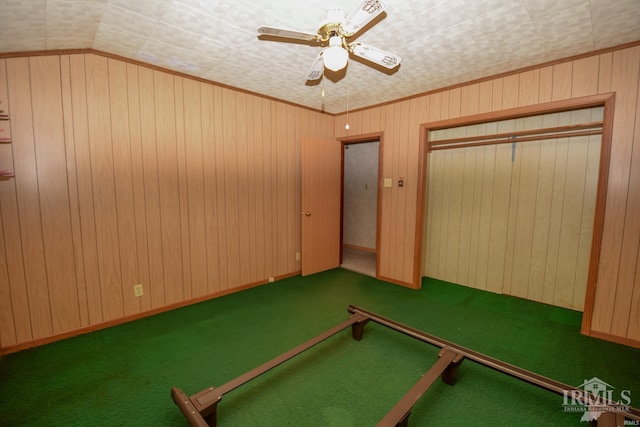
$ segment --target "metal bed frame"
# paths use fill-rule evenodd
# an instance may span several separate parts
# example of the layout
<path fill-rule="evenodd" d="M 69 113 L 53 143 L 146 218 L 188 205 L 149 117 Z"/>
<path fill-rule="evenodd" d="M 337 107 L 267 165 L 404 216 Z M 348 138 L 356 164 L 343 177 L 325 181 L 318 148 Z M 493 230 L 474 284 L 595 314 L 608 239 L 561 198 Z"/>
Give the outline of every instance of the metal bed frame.
<path fill-rule="evenodd" d="M 601 413 L 597 420 L 591 422 L 591 426 L 608 427 L 623 425 L 626 418 L 640 423 L 640 410 L 611 401 L 601 396 L 596 396 L 584 391 L 466 348 L 358 307 L 348 305 L 349 319 L 302 344 L 218 387 L 209 387 L 189 397 L 177 387 L 172 387 L 171 394 L 172 398 L 192 427 L 203 427 L 216 426 L 218 405 L 224 395 L 307 350 L 321 342 L 351 326 L 353 338 L 358 341 L 362 339 L 364 326 L 371 321 L 419 340 L 440 348 L 439 359 L 413 386 L 377 424 L 377 427 L 386 427 L 393 426 L 404 427 L 408 426 L 408 419 L 415 404 L 439 376 L 445 384 L 455 385 L 458 368 L 465 358 L 490 368 L 560 395 L 571 393 L 572 397 L 582 405 L 591 407 L 596 405 Z"/>

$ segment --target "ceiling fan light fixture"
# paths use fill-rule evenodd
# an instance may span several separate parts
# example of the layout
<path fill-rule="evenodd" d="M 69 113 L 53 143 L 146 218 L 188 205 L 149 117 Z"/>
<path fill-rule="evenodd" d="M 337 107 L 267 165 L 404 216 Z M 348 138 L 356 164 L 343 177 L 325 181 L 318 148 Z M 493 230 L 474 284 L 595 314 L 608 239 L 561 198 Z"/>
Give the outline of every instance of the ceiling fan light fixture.
<path fill-rule="evenodd" d="M 337 71 L 346 67 L 349 55 L 348 51 L 342 47 L 342 38 L 339 36 L 332 36 L 330 39 L 330 46 L 324 50 L 322 56 L 325 67 L 333 71 Z"/>

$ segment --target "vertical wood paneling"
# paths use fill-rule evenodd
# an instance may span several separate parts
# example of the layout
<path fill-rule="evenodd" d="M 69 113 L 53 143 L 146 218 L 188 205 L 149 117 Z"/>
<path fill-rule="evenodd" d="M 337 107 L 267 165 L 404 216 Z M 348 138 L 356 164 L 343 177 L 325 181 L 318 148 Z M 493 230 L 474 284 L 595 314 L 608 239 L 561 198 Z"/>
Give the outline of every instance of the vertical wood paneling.
<path fill-rule="evenodd" d="M 407 191 L 408 207 L 405 212 L 405 232 L 408 238 L 405 239 L 403 263 L 404 279 L 404 283 L 415 283 L 419 277 L 416 277 L 416 270 L 419 266 L 420 262 L 417 258 L 416 247 L 420 242 L 424 235 L 415 232 L 415 225 L 417 221 L 419 199 L 416 196 L 418 192 L 420 175 L 419 174 L 419 166 L 420 148 L 418 144 L 414 144 L 411 142 L 420 139 L 420 125 L 427 115 L 427 105 L 423 99 L 415 98 L 410 100 L 408 104 L 409 114 L 409 122 L 407 140 L 407 171 L 405 184 Z"/>
<path fill-rule="evenodd" d="M 508 193 L 508 210 L 507 214 L 504 265 L 504 276 L 502 281 L 503 285 L 503 292 L 512 294 L 512 276 L 514 257 L 514 247 L 516 243 L 517 219 L 517 213 L 518 201 L 520 197 L 520 183 L 523 153 L 516 143 L 515 145 L 511 145 L 511 168 L 510 183 Z M 498 123 L 499 132 L 501 133 L 519 130 L 514 120 L 508 120 Z M 501 144 L 505 146 L 510 144 Z"/>
<path fill-rule="evenodd" d="M 34 137 L 40 208 L 49 299 L 54 333 L 59 333 L 80 328 L 80 318 L 78 310 L 78 296 L 75 277 L 75 260 L 73 256 L 73 245 L 67 179 L 66 160 L 60 79 L 60 57 L 37 57 L 30 60 Z"/>
<path fill-rule="evenodd" d="M 193 286 L 191 265 L 190 248 L 188 193 L 187 181 L 188 177 L 186 161 L 185 144 L 184 90 L 183 83 L 183 78 L 174 75 L 175 107 L 176 145 L 177 171 L 180 219 L 180 232 L 181 252 L 182 258 L 181 263 L 182 277 L 183 299 L 188 300 L 193 299 Z"/>
<path fill-rule="evenodd" d="M 588 139 L 585 180 L 584 185 L 585 191 L 582 210 L 580 232 L 579 236 L 576 272 L 576 276 L 573 297 L 572 306 L 579 310 L 584 310 L 586 295 L 586 288 L 580 285 L 587 282 L 588 278 L 588 271 L 581 268 L 584 265 L 589 265 L 592 248 L 592 243 L 594 232 L 594 225 L 596 200 L 598 184 L 598 177 L 595 172 L 599 167 L 601 147 L 601 137 L 597 136 L 592 136 Z"/>
<path fill-rule="evenodd" d="M 256 164 L 255 160 L 256 134 L 257 124 L 255 118 L 256 112 L 255 99 L 249 96 L 245 98 L 247 103 L 246 115 L 246 122 L 251 125 L 247 126 L 246 145 L 246 185 L 247 189 L 245 210 L 247 209 L 248 222 L 246 230 L 247 240 L 248 261 L 249 266 L 247 283 L 256 282 L 262 277 L 258 274 L 256 241 L 257 239 L 257 224 L 259 220 L 257 209 L 257 197 L 255 176 Z"/>
<path fill-rule="evenodd" d="M 411 259 L 410 254 L 405 253 L 405 243 L 408 239 L 412 242 L 411 236 L 414 235 L 407 230 L 406 217 L 406 212 L 411 209 L 407 205 L 408 203 L 408 188 L 406 171 L 408 162 L 409 128 L 409 102 L 405 101 L 399 105 L 400 109 L 396 109 L 395 123 L 397 123 L 396 131 L 398 151 L 396 162 L 396 182 L 394 186 L 397 195 L 396 200 L 397 206 L 407 206 L 406 209 L 396 212 L 395 245 L 392 246 L 393 255 L 392 262 L 395 267 L 392 271 L 392 277 L 398 277 L 402 280 L 406 279 L 406 274 L 404 260 L 407 255 Z M 398 180 L 402 178 L 404 182 L 403 188 L 398 186 Z"/>
<path fill-rule="evenodd" d="M 613 52 L 603 54 L 599 55 L 599 62 L 598 85 L 598 93 L 607 93 L 611 91 L 611 81 L 613 61 Z"/>
<path fill-rule="evenodd" d="M 460 116 L 466 116 L 476 114 L 478 113 L 480 92 L 480 84 L 475 84 L 471 85 L 468 85 L 461 88 L 461 97 Z"/>
<path fill-rule="evenodd" d="M 108 59 L 96 56 L 86 56 L 86 63 L 87 110 L 93 193 L 93 198 L 99 271 L 101 280 L 100 289 L 103 315 L 105 320 L 110 320 L 122 317 L 124 313 L 121 265 L 119 261 L 119 245 L 118 224 L 115 183 L 114 176 L 114 161 L 111 128 L 109 83 L 108 74 Z"/>
<path fill-rule="evenodd" d="M 110 59 L 108 62 L 111 129 L 113 148 L 114 181 L 115 185 L 119 248 L 118 252 L 121 269 L 122 297 L 124 314 L 131 315 L 140 311 L 140 304 L 133 292 L 133 286 L 138 283 L 138 267 L 136 242 L 136 232 L 131 153 L 129 122 L 127 73 L 126 64 L 120 61 Z"/>
<path fill-rule="evenodd" d="M 0 345 L 7 346 L 32 339 L 32 331 L 24 264 L 22 255 L 23 251 L 19 225 L 19 215 L 17 202 L 16 185 L 17 178 L 0 182 L 0 225 L 2 229 L 2 245 L 0 245 L 0 267 L 7 270 L 0 270 L 0 289 L 2 300 L 0 307 L 2 319 Z M 12 113 L 9 108 L 9 91 L 7 85 L 9 61 L 2 59 L 0 63 L 0 105 L 7 115 Z M 0 157 L 0 167 L 15 170 L 13 159 L 13 144 L 5 144 L 3 153 L 8 157 Z"/>
<path fill-rule="evenodd" d="M 273 175 L 272 156 L 272 133 L 271 111 L 272 103 L 267 100 L 261 100 L 262 108 L 262 119 L 263 131 L 261 136 L 262 142 L 262 157 L 263 179 L 262 183 L 263 195 L 263 216 L 265 225 L 264 242 L 265 266 L 265 271 L 268 277 L 272 277 L 275 273 L 273 266 L 274 262 L 274 254 L 272 248 L 273 241 L 275 237 L 274 231 L 276 219 L 273 215 L 273 211 L 271 205 L 275 195 L 272 191 L 272 180 L 270 179 Z"/>
<path fill-rule="evenodd" d="M 70 56 L 62 55 L 60 60 L 64 131 L 66 158 L 67 180 L 69 191 L 69 209 L 72 233 L 74 263 L 76 271 L 76 290 L 78 301 L 78 310 L 81 326 L 89 326 L 89 317 L 87 305 L 87 299 L 81 230 L 80 211 L 75 207 L 79 206 L 76 156 L 73 115 L 73 104 L 71 87 L 72 86 Z"/>
<path fill-rule="evenodd" d="M 520 96 L 520 74 L 510 75 L 511 76 L 504 77 L 503 81 L 502 94 L 502 109 L 505 109 L 517 107 L 519 102 Z"/>
<path fill-rule="evenodd" d="M 493 80 L 492 91 L 493 89 L 492 100 L 492 106 L 491 111 L 498 111 L 502 109 L 503 103 L 503 98 L 504 78 L 500 78 Z"/>
<path fill-rule="evenodd" d="M 250 283 L 252 266 L 251 261 L 250 238 L 249 231 L 251 210 L 249 206 L 249 190 L 248 137 L 247 130 L 248 116 L 246 94 L 238 94 L 236 108 L 237 144 L 237 164 L 238 182 L 237 191 L 238 195 L 239 247 L 239 257 L 240 265 L 245 266 L 240 271 L 240 283 Z"/>
<path fill-rule="evenodd" d="M 382 202 L 380 234 L 379 263 L 378 261 L 379 274 L 384 277 L 391 277 L 391 252 L 389 248 L 393 241 L 392 239 L 393 227 L 391 219 L 394 189 L 393 184 L 391 188 L 384 188 L 382 192 Z M 393 149 L 396 145 L 395 140 L 395 129 L 391 126 L 386 128 L 385 143 L 383 146 L 382 167 L 384 178 L 392 178 L 392 183 L 395 179 L 393 166 L 394 154 Z M 383 108 L 383 114 L 385 118 L 385 122 L 393 123 L 394 115 L 394 107 L 386 104 Z"/>
<path fill-rule="evenodd" d="M 159 192 L 160 198 L 160 209 L 162 254 L 165 289 L 165 304 L 175 303 L 183 300 L 184 296 L 182 258 L 179 186 L 177 158 L 175 107 L 175 92 L 173 76 L 156 70 L 153 74 L 154 85 L 157 147 Z"/>
<path fill-rule="evenodd" d="M 572 81 L 572 97 L 586 96 L 592 94 L 597 93 L 598 89 L 599 63 L 599 56 L 592 56 L 574 61 Z"/>
<path fill-rule="evenodd" d="M 0 254 L 0 344 L 3 348 L 156 309 L 266 281 L 267 277 L 291 274 L 301 267 L 294 254 L 300 250 L 300 141 L 303 136 L 330 138 L 334 135 L 334 117 L 300 108 L 93 54 L 73 54 L 1 59 L 1 97 L 11 99 L 15 143 L 2 145 L 2 168 L 15 169 L 17 178 L 0 183 L 0 222 L 2 226 Z M 144 297 L 134 297 L 132 287 L 139 282 L 144 285 Z M 415 223 L 415 212 L 401 212 L 406 223 Z M 355 125 L 361 128 L 371 114 L 360 113 Z M 413 265 L 411 261 L 397 272 L 403 278 Z M 402 251 L 409 252 L 406 240 L 402 240 Z M 404 140 L 408 147 L 410 137 L 407 129 Z M 403 169 L 414 169 L 405 162 Z"/>
<path fill-rule="evenodd" d="M 264 148 L 267 142 L 265 129 L 264 112 L 267 103 L 257 97 L 254 101 L 254 142 L 250 149 L 254 160 L 253 167 L 253 177 L 254 191 L 253 198 L 256 221 L 255 234 L 252 247 L 255 249 L 256 257 L 256 281 L 261 278 L 268 277 L 266 266 L 266 247 L 265 240 L 267 229 L 271 224 L 267 220 L 265 208 L 265 196 L 264 192 L 265 176 Z M 305 123 L 310 122 L 307 117 Z"/>
<path fill-rule="evenodd" d="M 14 224 L 19 227 L 22 250 L 22 260 L 24 269 L 29 315 L 31 322 L 31 340 L 53 335 L 53 329 L 47 279 L 38 184 L 35 142 L 30 80 L 30 60 L 25 58 L 7 59 L 8 94 L 11 104 L 12 146 L 13 150 L 18 219 Z"/>
<path fill-rule="evenodd" d="M 550 220 L 552 208 L 552 198 L 554 182 L 553 178 L 556 167 L 557 140 L 548 140 L 540 142 L 540 155 L 535 210 L 533 221 L 533 231 L 531 251 L 531 260 L 529 268 L 529 286 L 527 297 L 535 301 L 544 301 L 544 288 L 547 256 L 550 234 Z M 558 115 L 548 115 L 543 118 L 542 125 L 547 128 L 557 125 Z"/>
<path fill-rule="evenodd" d="M 535 69 L 528 71 L 519 74 L 519 100 L 518 105 L 523 106 L 536 104 L 539 102 L 540 82 L 540 69 Z"/>
<path fill-rule="evenodd" d="M 530 263 L 532 259 L 532 253 L 534 230 L 534 222 L 537 200 L 541 150 L 540 144 L 525 144 L 518 144 L 516 149 L 520 152 L 519 161 L 520 165 L 518 193 L 515 222 L 516 226 L 514 238 L 515 242 L 513 252 L 513 268 L 509 280 L 511 284 L 511 294 L 520 297 L 527 298 L 530 291 L 529 281 L 530 269 Z M 527 128 L 539 127 L 541 120 L 527 117 L 524 121 Z"/>
<path fill-rule="evenodd" d="M 83 256 L 77 260 L 84 263 L 86 302 L 83 301 L 83 292 L 79 293 L 80 303 L 86 303 L 89 321 L 89 325 L 98 324 L 104 320 L 101 291 L 101 284 L 102 278 L 100 273 L 95 221 L 94 192 L 92 176 L 91 151 L 89 141 L 89 127 L 87 105 L 87 93 L 85 55 L 70 55 L 71 94 L 74 143 L 76 159 L 76 173 L 78 185 L 78 208 L 80 219 L 80 228 Z"/>
<path fill-rule="evenodd" d="M 206 214 L 211 212 L 211 207 L 206 206 L 207 197 L 204 170 L 205 164 L 209 166 L 203 145 L 203 115 L 201 93 L 201 84 L 185 78 L 183 82 L 184 100 L 184 148 L 186 167 L 188 233 L 189 263 L 191 282 L 191 297 L 199 297 L 209 294 L 207 269 L 209 261 L 208 252 L 208 239 L 216 236 L 209 236 L 208 224 L 215 223 L 215 219 L 209 219 Z M 202 230 L 207 230 L 204 234 Z"/>
<path fill-rule="evenodd" d="M 631 308 L 634 294 L 640 292 L 633 287 L 635 277 L 640 241 L 640 109 L 636 109 L 636 113 L 633 119 L 633 127 L 634 131 L 631 138 L 632 146 L 629 182 L 624 220 L 624 232 L 623 230 L 619 274 L 619 283 L 616 291 L 611 333 L 617 336 L 627 335 L 633 313 L 640 317 L 639 311 L 633 312 Z M 630 60 L 630 72 L 635 68 L 636 73 L 640 74 L 640 49 L 636 49 L 635 53 Z M 636 106 L 640 101 L 640 87 L 636 86 L 636 92 L 629 95 L 634 95 Z"/>
<path fill-rule="evenodd" d="M 548 66 L 540 69 L 540 81 L 538 99 L 540 103 L 544 103 L 552 101 L 553 81 L 553 66 Z"/>
<path fill-rule="evenodd" d="M 147 233 L 147 225 L 145 185 L 144 178 L 144 165 L 142 139 L 141 118 L 140 93 L 138 66 L 127 63 L 127 85 L 129 136 L 130 140 L 133 194 L 136 240 L 137 279 L 147 290 L 143 296 L 138 298 L 140 312 L 151 310 L 151 300 L 149 289 L 151 283 L 149 267 L 149 251 Z"/>
<path fill-rule="evenodd" d="M 573 62 L 567 62 L 554 65 L 553 68 L 553 79 L 552 100 L 567 99 L 571 97 L 572 79 L 573 72 L 572 74 Z"/>
<path fill-rule="evenodd" d="M 0 347 L 5 346 L 13 345 L 17 343 L 16 334 L 12 304 L 12 299 L 9 279 L 8 268 L 6 260 L 6 253 L 4 236 L 2 223 L 0 220 L 0 237 L 3 243 L 0 247 Z"/>
<path fill-rule="evenodd" d="M 628 272 L 635 271 L 635 275 L 631 289 L 632 293 L 629 310 L 628 325 L 626 336 L 631 339 L 640 340 L 640 305 L 640 249 L 637 244 L 640 244 L 638 225 L 639 224 L 635 223 L 628 239 L 627 248 L 632 248 L 637 253 L 635 268 L 631 265 L 628 266 Z M 632 161 L 632 173 L 630 179 L 630 185 L 629 194 L 631 201 L 628 207 L 630 218 L 636 218 L 640 217 L 640 188 L 639 188 L 640 180 L 640 109 L 636 109 L 636 113 L 633 156 Z M 633 242 L 634 234 L 636 237 L 636 245 L 633 247 Z M 640 86 L 638 89 L 638 99 L 640 99 Z M 628 232 L 624 232 L 626 238 Z M 623 330 L 620 326 L 618 330 Z"/>
<path fill-rule="evenodd" d="M 4 203 L 8 205 L 6 209 L 10 210 L 13 203 L 10 191 L 13 187 L 13 183 L 8 180 L 5 182 L 0 182 L 0 280 L 0 349 L 3 346 L 13 345 L 17 342 L 12 305 L 11 284 L 9 280 L 9 272 L 7 263 L 5 243 L 3 228 L 5 227 L 2 212 Z M 5 114 L 9 114 L 8 105 L 8 100 L 6 84 L 6 60 L 0 59 L 0 110 Z M 13 159 L 11 145 L 0 143 L 0 169 L 13 170 Z M 0 124 L 1 132 L 3 136 L 10 135 L 10 121 Z"/>
<path fill-rule="evenodd" d="M 138 87 L 139 91 L 142 155 L 142 168 L 143 174 L 147 240 L 149 271 L 149 280 L 146 292 L 149 296 L 151 308 L 157 308 L 165 305 L 164 265 L 162 253 L 162 229 L 160 207 L 158 158 L 157 148 L 155 100 L 154 89 L 154 72 L 141 66 L 138 71 Z"/>
<path fill-rule="evenodd" d="M 482 113 L 486 113 L 490 112 L 492 108 L 493 96 L 493 81 L 485 81 L 479 84 L 479 90 L 478 109 L 477 114 Z"/>
<path fill-rule="evenodd" d="M 239 229 L 238 186 L 237 133 L 235 121 L 236 107 L 236 98 L 231 90 L 223 89 L 221 95 L 222 114 L 223 118 L 222 155 L 222 163 L 218 163 L 224 173 L 224 192 L 225 208 L 224 225 L 226 237 L 226 245 L 225 249 L 227 256 L 227 282 L 224 289 L 229 288 L 234 283 L 238 283 L 240 279 L 239 250 Z"/>
<path fill-rule="evenodd" d="M 593 322 L 592 326 L 594 330 L 612 333 L 614 316 L 616 320 L 616 331 L 625 328 L 618 322 L 625 322 L 619 318 L 627 313 L 614 315 L 616 302 L 625 307 L 630 296 L 631 283 L 620 280 L 620 273 L 629 278 L 628 272 L 619 270 L 622 262 L 627 266 L 636 264 L 623 259 L 627 254 L 622 253 L 625 225 L 626 207 L 629 195 L 630 160 L 632 156 L 633 136 L 637 105 L 640 55 L 640 48 L 635 48 L 614 52 L 612 67 L 611 90 L 616 92 L 616 115 L 613 126 L 613 144 L 611 153 L 609 178 L 600 264 L 598 275 L 598 283 L 606 283 L 610 281 L 618 284 L 612 288 L 601 286 L 596 287 L 596 298 L 598 302 L 594 307 Z"/>
<path fill-rule="evenodd" d="M 221 261 L 219 225 L 219 213 L 217 171 L 216 134 L 214 116 L 215 116 L 213 92 L 212 87 L 203 83 L 199 83 L 201 113 L 203 166 L 204 181 L 203 185 L 204 197 L 204 216 L 205 226 L 203 230 L 206 237 L 206 272 L 208 280 L 206 290 L 210 294 L 221 290 Z M 197 153 L 190 153 L 193 155 L 197 156 Z"/>
<path fill-rule="evenodd" d="M 482 149 L 482 176 L 481 197 L 479 217 L 478 250 L 478 256 L 476 270 L 476 276 L 477 286 L 481 289 L 487 289 L 488 276 L 489 254 L 491 230 L 491 223 L 494 193 L 496 150 L 496 146 L 487 146 Z"/>
<path fill-rule="evenodd" d="M 584 303 L 594 217 L 600 146 L 599 137 L 577 137 L 577 138 L 518 143 L 514 148 L 509 144 L 461 148 L 435 151 L 430 154 L 429 199 L 424 262 L 426 275 L 464 285 L 580 310 Z M 536 129 L 602 120 L 602 109 L 528 117 L 440 130 L 430 133 L 434 139 L 450 138 Z"/>
<path fill-rule="evenodd" d="M 566 168 L 568 152 L 568 141 L 565 139 L 556 140 L 555 153 L 555 164 L 553 178 L 553 183 L 551 193 L 551 207 L 549 223 L 548 227 L 549 231 L 547 246 L 544 281 L 543 286 L 542 301 L 549 304 L 553 304 L 555 296 L 555 284 L 557 280 L 557 270 L 559 262 L 562 210 L 565 189 L 564 182 L 566 175 Z M 561 117 L 567 117 L 569 113 L 563 113 L 558 116 L 558 125 L 568 124 L 568 120 Z"/>

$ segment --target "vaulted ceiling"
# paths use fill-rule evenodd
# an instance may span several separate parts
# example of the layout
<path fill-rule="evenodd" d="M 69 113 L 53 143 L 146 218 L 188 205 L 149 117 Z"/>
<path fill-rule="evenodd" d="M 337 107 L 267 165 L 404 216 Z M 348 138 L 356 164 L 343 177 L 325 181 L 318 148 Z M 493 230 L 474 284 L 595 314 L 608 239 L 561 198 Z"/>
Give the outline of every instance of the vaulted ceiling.
<path fill-rule="evenodd" d="M 387 0 L 385 12 L 356 36 L 359 41 L 399 55 L 403 59 L 400 67 L 390 73 L 368 65 L 360 60 L 351 60 L 346 72 L 327 74 L 318 85 L 306 81 L 307 71 L 321 48 L 304 44 L 262 40 L 257 36 L 256 27 L 266 25 L 315 33 L 329 8 L 338 7 L 348 13 L 360 4 L 360 0 L 9 0 L 0 0 L 0 53 L 90 48 L 170 69 L 234 87 L 332 113 L 369 106 L 524 67 L 640 40 L 640 5 L 638 0 Z"/>

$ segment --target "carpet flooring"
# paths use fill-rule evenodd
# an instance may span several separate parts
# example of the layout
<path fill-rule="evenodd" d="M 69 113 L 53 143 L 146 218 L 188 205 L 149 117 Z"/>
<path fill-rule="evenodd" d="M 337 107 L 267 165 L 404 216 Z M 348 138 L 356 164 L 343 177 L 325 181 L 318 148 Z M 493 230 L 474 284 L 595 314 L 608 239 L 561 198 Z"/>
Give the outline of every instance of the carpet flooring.
<path fill-rule="evenodd" d="M 307 277 L 295 277 L 48 345 L 7 355 L 0 359 L 0 426 L 188 426 L 169 394 L 173 385 L 191 395 L 210 386 L 220 385 L 348 319 L 347 306 L 351 304 L 573 386 L 596 377 L 615 387 L 614 397 L 625 389 L 640 404 L 640 350 L 580 335 L 581 313 L 425 278 L 421 290 L 411 290 L 340 268 Z M 437 348 L 372 323 L 366 325 L 363 341 L 354 341 L 348 329 L 226 395 L 218 406 L 218 426 L 374 426 L 437 359 Z M 582 413 L 565 412 L 562 397 L 469 361 L 463 361 L 454 387 L 437 381 L 417 403 L 408 421 L 411 426 L 515 425 L 522 426 L 579 426 Z"/>

